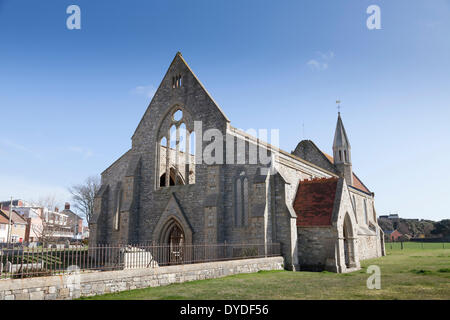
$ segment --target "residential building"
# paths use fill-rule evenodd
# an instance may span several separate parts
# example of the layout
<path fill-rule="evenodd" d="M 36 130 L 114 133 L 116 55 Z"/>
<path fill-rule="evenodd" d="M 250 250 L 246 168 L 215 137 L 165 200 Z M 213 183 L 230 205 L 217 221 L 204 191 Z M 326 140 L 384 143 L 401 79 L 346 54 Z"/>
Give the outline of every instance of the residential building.
<path fill-rule="evenodd" d="M 38 242 L 43 228 L 43 208 L 36 206 L 19 206 L 17 207 L 13 207 L 15 211 L 19 213 L 22 217 L 26 219 L 27 223 L 27 226 L 25 234 L 25 242 L 27 243 Z"/>
<path fill-rule="evenodd" d="M 58 242 L 83 238 L 83 219 L 72 211 L 69 203 L 65 203 L 65 207 L 63 211 L 59 211 L 57 207 L 53 209 L 46 208 L 41 206 L 33 205 L 22 200 L 13 200 L 13 210 L 21 217 L 25 220 L 26 224 L 25 233 L 23 241 L 28 243 L 35 242 L 39 242 L 45 237 L 47 241 L 53 241 Z M 5 213 L 9 211 L 9 202 L 5 201 L 1 203 Z"/>
<path fill-rule="evenodd" d="M 61 213 L 65 214 L 67 216 L 67 220 L 66 224 L 72 228 L 72 231 L 75 239 L 82 239 L 83 237 L 83 220 L 80 216 L 73 212 L 70 208 L 70 203 L 66 202 L 65 204 L 65 208 Z"/>
<path fill-rule="evenodd" d="M 24 218 L 14 210 L 0 210 L 0 215 L 4 217 L 4 218 L 8 220 L 8 226 L 10 222 L 11 223 L 10 228 L 10 242 L 13 243 L 21 243 L 25 241 L 26 232 L 27 224 L 27 220 Z M 9 216 L 11 212 L 11 219 L 9 219 Z M 6 239 L 7 243 L 8 239 Z"/>
<path fill-rule="evenodd" d="M 6 243 L 8 238 L 9 223 L 9 219 L 8 219 L 2 215 L 0 215 L 0 243 Z"/>
<path fill-rule="evenodd" d="M 388 241 L 398 241 L 400 237 L 401 237 L 404 235 L 397 230 L 392 230 L 394 231 L 385 231 L 385 234 Z"/>

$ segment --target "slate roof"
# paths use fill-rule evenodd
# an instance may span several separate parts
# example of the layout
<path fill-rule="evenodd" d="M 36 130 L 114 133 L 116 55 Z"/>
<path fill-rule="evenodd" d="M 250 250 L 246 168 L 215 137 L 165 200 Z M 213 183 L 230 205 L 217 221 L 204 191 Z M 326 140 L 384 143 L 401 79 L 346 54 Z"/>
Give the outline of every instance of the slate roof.
<path fill-rule="evenodd" d="M 78 219 L 83 219 L 80 216 L 71 210 L 69 209 L 65 209 L 60 212 L 61 213 L 72 216 L 72 217 L 74 216 Z"/>
<path fill-rule="evenodd" d="M 353 176 L 353 186 L 350 187 L 352 187 L 360 190 L 367 193 L 371 193 L 371 192 L 356 175 L 354 172 L 352 172 Z M 334 158 L 326 153 L 322 151 L 314 144 L 315 147 L 327 158 L 330 163 L 334 165 Z"/>
<path fill-rule="evenodd" d="M 338 118 L 336 128 L 334 140 L 333 147 L 338 147 L 349 148 L 351 147 L 348 139 L 339 111 L 338 116 Z"/>
<path fill-rule="evenodd" d="M 329 226 L 332 222 L 332 216 L 338 181 L 338 178 L 321 178 L 323 179 L 304 180 L 299 182 L 299 185 L 293 206 L 297 216 L 297 226 Z"/>

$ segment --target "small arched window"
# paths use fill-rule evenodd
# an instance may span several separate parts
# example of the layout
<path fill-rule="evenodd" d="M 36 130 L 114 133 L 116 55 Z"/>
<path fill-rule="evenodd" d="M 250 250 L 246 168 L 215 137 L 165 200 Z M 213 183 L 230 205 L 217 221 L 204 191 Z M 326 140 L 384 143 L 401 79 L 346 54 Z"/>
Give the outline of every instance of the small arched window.
<path fill-rule="evenodd" d="M 181 74 L 179 74 L 172 77 L 172 88 L 177 88 L 181 87 L 182 83 L 182 78 Z"/>

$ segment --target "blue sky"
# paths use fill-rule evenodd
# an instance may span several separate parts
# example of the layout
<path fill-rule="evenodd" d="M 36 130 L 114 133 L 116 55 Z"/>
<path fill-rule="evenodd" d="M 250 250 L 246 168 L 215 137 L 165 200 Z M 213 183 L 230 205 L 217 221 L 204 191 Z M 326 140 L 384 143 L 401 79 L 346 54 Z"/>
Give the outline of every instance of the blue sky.
<path fill-rule="evenodd" d="M 398 213 L 403 217 L 437 219 L 450 218 L 450 214 L 446 201 L 450 196 L 448 161 L 450 154 L 450 0 L 393 1 L 365 0 L 333 1 L 229 1 L 222 0 L 186 1 L 130 1 L 70 0 L 40 1 L 0 0 L 0 199 L 19 198 L 34 199 L 53 194 L 62 202 L 70 200 L 67 187 L 103 170 L 130 147 L 132 135 L 176 52 L 180 51 L 199 78 L 230 119 L 233 126 L 244 129 L 280 129 L 280 147 L 291 152 L 302 138 L 312 139 L 323 151 L 330 153 L 337 116 L 335 100 L 342 99 L 342 116 L 351 144 L 354 171 L 375 194 L 377 214 Z M 381 7 L 381 30 L 370 30 L 366 27 L 367 7 L 373 3 Z M 81 7 L 81 30 L 68 30 L 66 9 L 71 3 Z"/>

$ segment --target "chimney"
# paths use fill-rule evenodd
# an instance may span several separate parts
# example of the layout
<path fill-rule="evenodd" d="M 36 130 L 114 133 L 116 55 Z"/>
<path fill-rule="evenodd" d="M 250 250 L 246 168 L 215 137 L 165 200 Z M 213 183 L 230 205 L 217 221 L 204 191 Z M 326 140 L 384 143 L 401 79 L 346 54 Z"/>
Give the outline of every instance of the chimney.
<path fill-rule="evenodd" d="M 65 205 L 65 210 L 70 210 L 70 203 L 66 202 Z"/>

